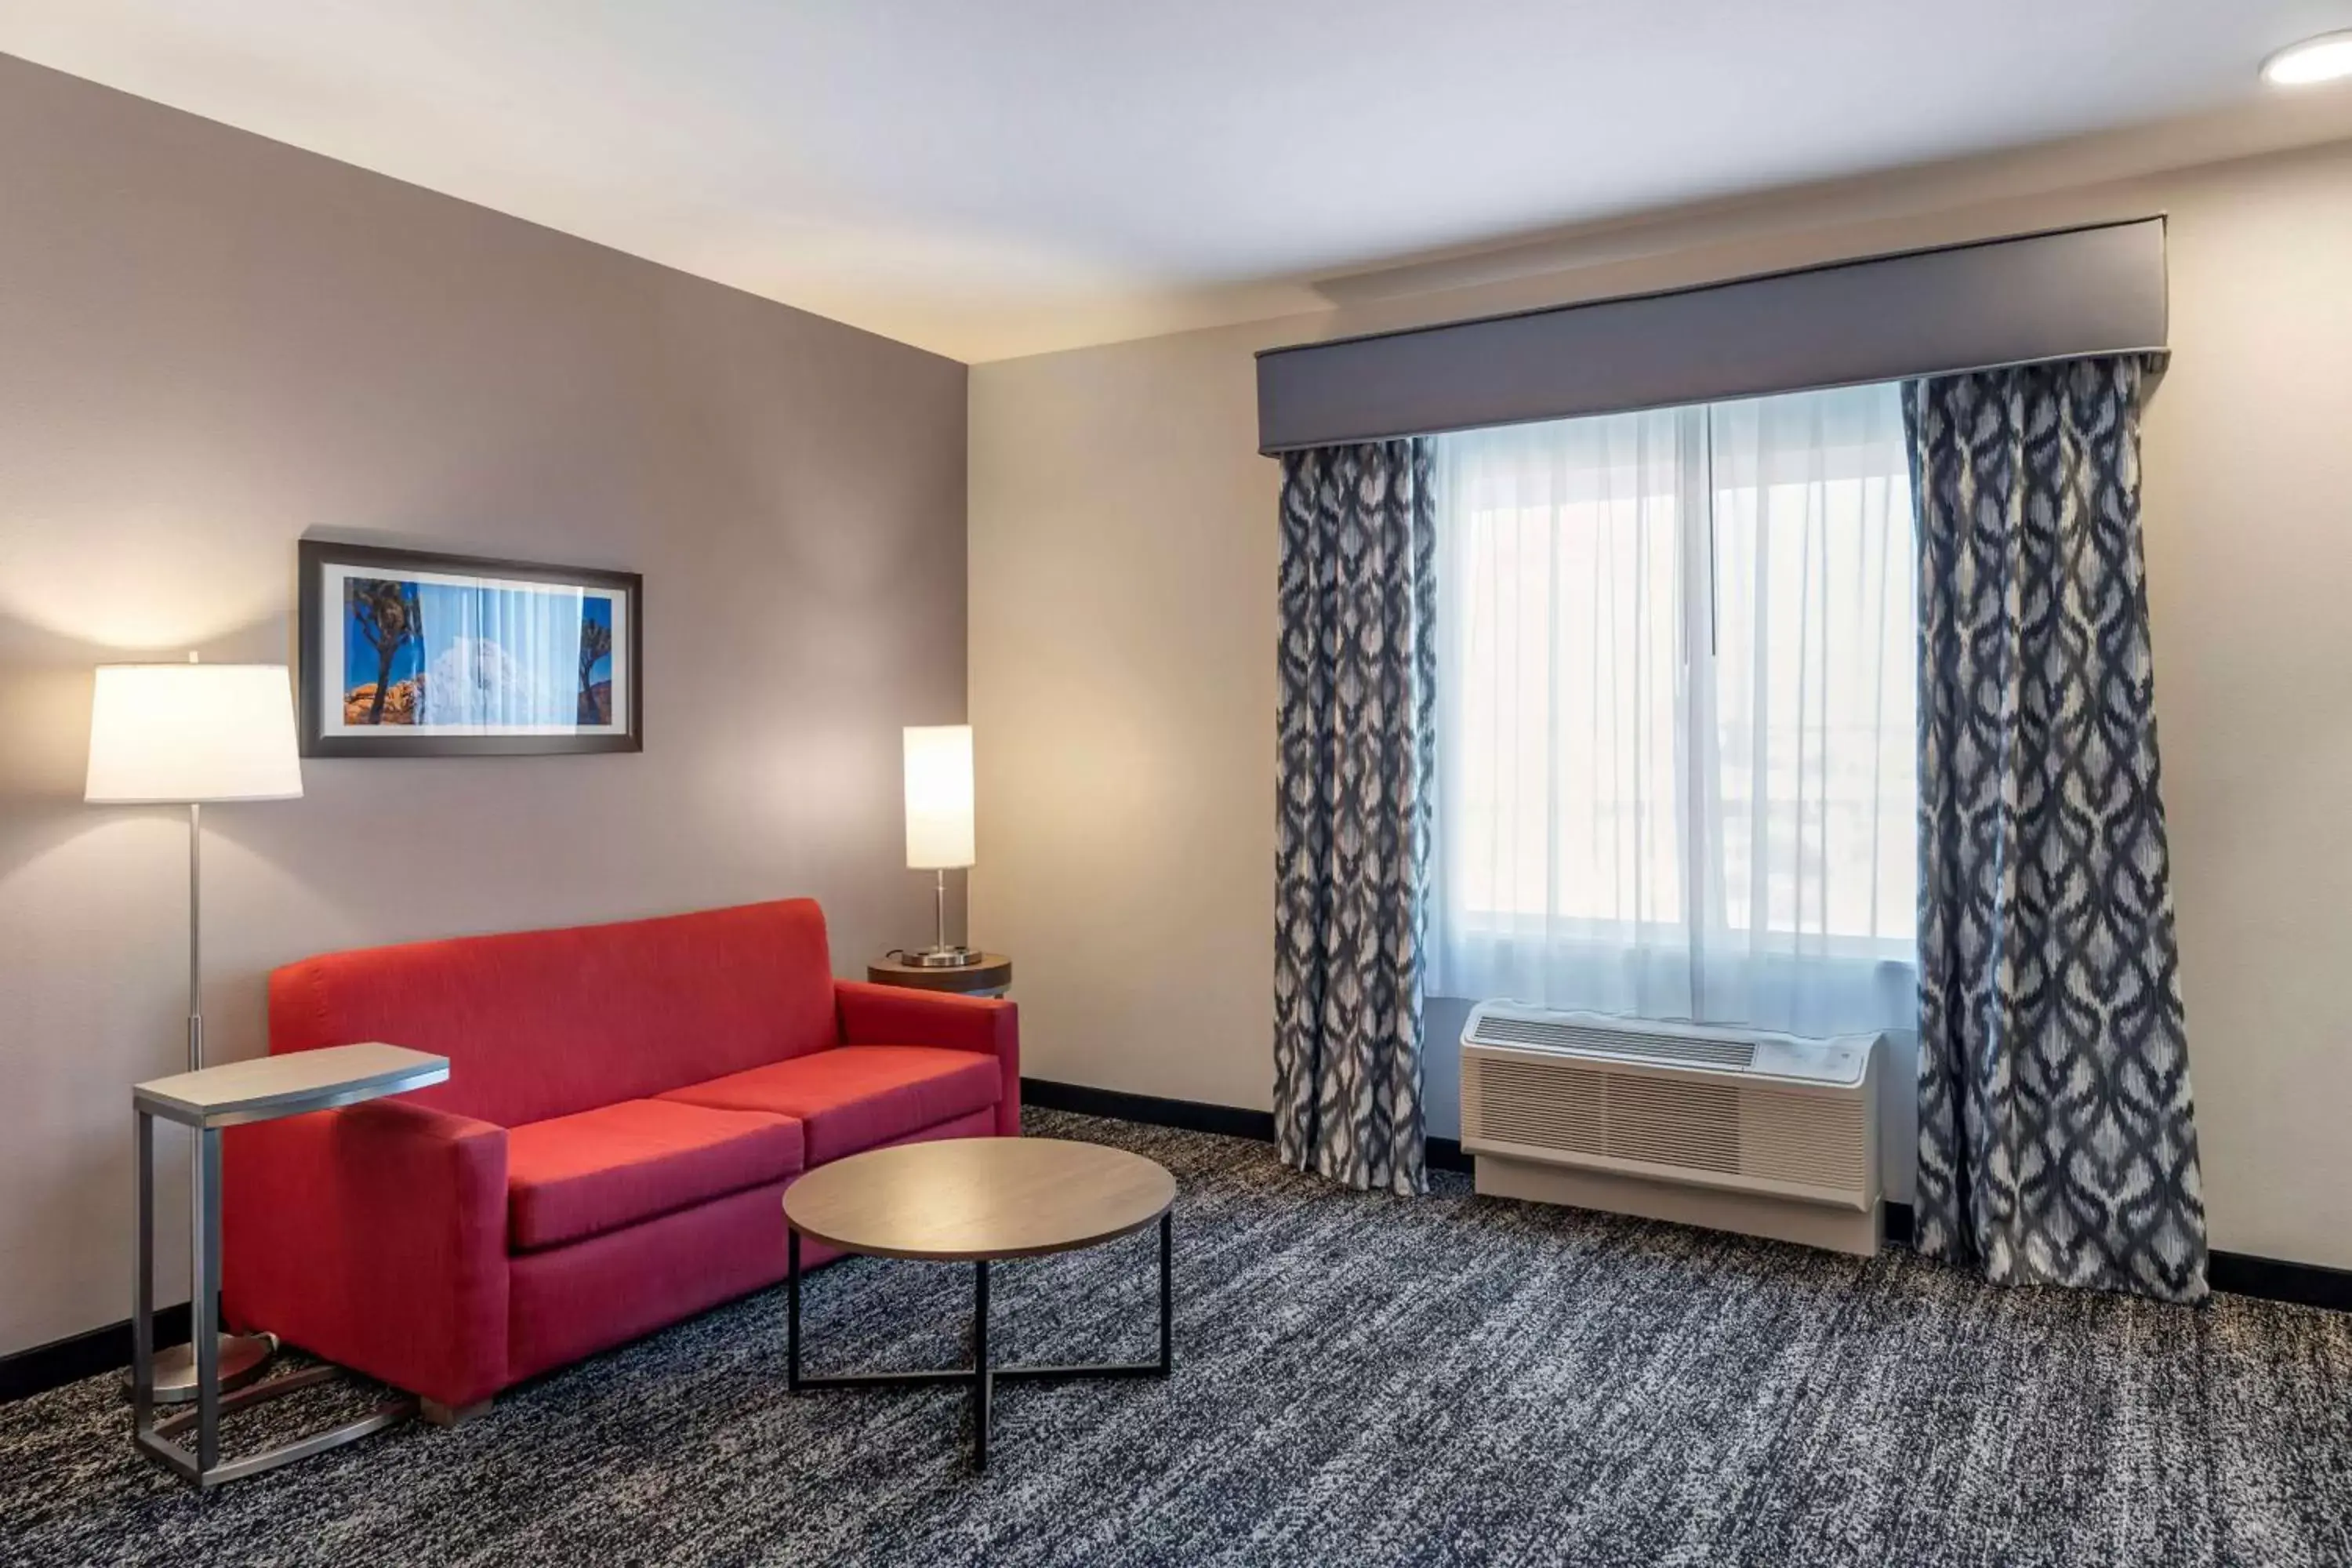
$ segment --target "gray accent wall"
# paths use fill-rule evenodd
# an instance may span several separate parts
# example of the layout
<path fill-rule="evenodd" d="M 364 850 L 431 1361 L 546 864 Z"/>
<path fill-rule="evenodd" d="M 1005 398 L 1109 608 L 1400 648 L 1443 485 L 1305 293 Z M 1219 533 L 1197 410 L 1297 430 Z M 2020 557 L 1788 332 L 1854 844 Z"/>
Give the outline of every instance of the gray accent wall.
<path fill-rule="evenodd" d="M 265 972 L 307 953 L 392 941 L 621 918 L 786 895 L 815 895 L 830 916 L 837 971 L 929 931 L 929 879 L 903 868 L 898 727 L 965 717 L 965 369 L 961 364 L 523 222 L 0 56 L 0 1354 L 128 1316 L 131 1211 L 130 1084 L 182 1066 L 187 854 L 184 812 L 81 803 L 92 666 L 131 657 L 290 661 L 296 539 L 306 533 L 637 570 L 645 574 L 646 747 L 642 754 L 395 762 L 309 760 L 304 800 L 207 810 L 205 1005 L 217 1058 L 262 1048 Z"/>

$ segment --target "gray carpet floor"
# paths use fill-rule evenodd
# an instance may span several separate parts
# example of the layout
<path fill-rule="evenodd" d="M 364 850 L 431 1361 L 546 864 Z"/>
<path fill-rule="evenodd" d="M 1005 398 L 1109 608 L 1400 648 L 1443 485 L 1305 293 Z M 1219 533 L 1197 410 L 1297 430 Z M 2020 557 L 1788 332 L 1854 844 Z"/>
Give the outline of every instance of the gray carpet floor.
<path fill-rule="evenodd" d="M 0 1407 L 0 1563 L 423 1563 L 1322 1564 L 2352 1563 L 2352 1317 L 2226 1297 L 2193 1311 L 2110 1297 L 1993 1289 L 1900 1253 L 1868 1262 L 1655 1225 L 1475 1198 L 1456 1176 L 1424 1201 L 1341 1193 L 1280 1169 L 1265 1145 L 1033 1111 L 1029 1131 L 1134 1147 L 1179 1175 L 1177 1372 L 1172 1381 L 1003 1387 L 989 1473 L 967 1470 L 964 1394 L 942 1389 L 784 1394 L 782 1291 L 762 1293 L 503 1396 L 485 1419 L 449 1432 L 413 1426 L 201 1500 L 132 1454 L 113 1380 L 97 1379 Z M 999 1266 L 993 1310 L 1004 1360 L 1148 1356 L 1155 1324 L 1150 1233 L 1091 1252 Z M 969 1270 L 860 1258 L 811 1278 L 805 1317 L 810 1369 L 948 1363 L 961 1353 L 971 1300 Z M 329 1416 L 356 1392 L 297 1394 L 295 1421 Z M 252 1441 L 272 1417 L 256 1411 L 236 1430 Z"/>

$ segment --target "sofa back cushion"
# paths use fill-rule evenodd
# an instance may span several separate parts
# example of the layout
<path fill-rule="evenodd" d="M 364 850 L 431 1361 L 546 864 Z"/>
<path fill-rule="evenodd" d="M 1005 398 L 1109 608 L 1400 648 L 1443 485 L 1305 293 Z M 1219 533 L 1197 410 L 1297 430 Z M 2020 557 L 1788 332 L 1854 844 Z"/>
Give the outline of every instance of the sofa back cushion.
<path fill-rule="evenodd" d="M 277 970 L 269 979 L 270 1047 L 273 1053 L 376 1039 L 448 1057 L 448 1081 L 407 1097 L 417 1102 L 509 1127 L 637 1098 L 820 1049 L 838 1040 L 824 917 L 813 900 L 793 900 L 620 923 L 444 940 L 321 955 Z"/>

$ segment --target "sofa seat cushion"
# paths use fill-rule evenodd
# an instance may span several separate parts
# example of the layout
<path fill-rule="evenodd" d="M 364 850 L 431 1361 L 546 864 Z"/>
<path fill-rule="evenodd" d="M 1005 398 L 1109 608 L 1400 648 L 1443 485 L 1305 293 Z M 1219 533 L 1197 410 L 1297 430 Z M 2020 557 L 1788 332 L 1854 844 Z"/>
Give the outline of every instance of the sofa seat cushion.
<path fill-rule="evenodd" d="M 806 1161 L 812 1166 L 885 1143 L 922 1129 L 993 1106 L 1002 1092 L 1002 1076 L 995 1058 L 970 1051 L 914 1046 L 863 1045 L 834 1047 L 668 1091 L 662 1099 L 706 1108 L 763 1111 L 794 1118 L 804 1130 Z"/>
<path fill-rule="evenodd" d="M 511 1128 L 507 1137 L 509 1246 L 516 1252 L 552 1247 L 619 1228 L 797 1173 L 803 1166 L 803 1130 L 786 1116 L 753 1110 L 712 1109 L 663 1100 L 635 1100 Z"/>

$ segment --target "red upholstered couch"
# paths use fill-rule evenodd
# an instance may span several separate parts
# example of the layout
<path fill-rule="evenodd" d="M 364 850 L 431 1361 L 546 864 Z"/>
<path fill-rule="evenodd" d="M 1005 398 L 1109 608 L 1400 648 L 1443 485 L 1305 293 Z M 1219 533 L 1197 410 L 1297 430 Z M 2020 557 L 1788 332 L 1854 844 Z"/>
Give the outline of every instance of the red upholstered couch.
<path fill-rule="evenodd" d="M 228 1317 L 451 1408 L 478 1404 L 498 1390 L 783 1278 L 782 1190 L 803 1170 L 869 1147 L 934 1138 L 1019 1132 L 1016 1012 L 1011 1004 L 835 981 L 821 910 L 804 899 L 615 924 L 417 943 L 318 957 L 274 972 L 268 990 L 272 1053 L 378 1039 L 447 1056 L 447 1082 L 392 1100 L 232 1130 L 225 1142 L 225 1296 Z"/>

